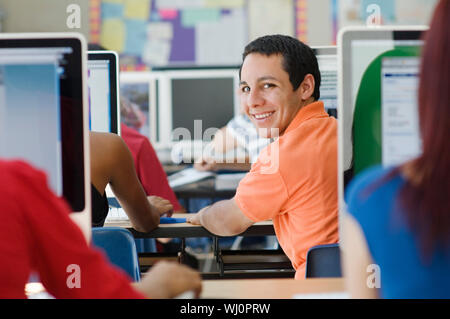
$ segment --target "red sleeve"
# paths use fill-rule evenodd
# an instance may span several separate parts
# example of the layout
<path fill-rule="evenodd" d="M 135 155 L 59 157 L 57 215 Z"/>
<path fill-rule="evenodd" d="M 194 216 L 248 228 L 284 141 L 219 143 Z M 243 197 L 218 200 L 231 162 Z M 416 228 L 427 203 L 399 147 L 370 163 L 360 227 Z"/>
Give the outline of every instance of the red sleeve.
<path fill-rule="evenodd" d="M 21 265 L 21 269 L 26 272 L 27 267 L 38 272 L 41 281 L 49 293 L 58 298 L 145 298 L 132 287 L 129 278 L 122 272 L 110 264 L 101 253 L 89 247 L 79 229 L 72 221 L 69 216 L 69 208 L 63 200 L 54 196 L 47 186 L 45 175 L 25 164 L 16 162 L 4 169 L 2 175 L 8 177 L 0 183 L 0 211 L 2 222 L 0 227 L 1 239 L 8 241 L 2 245 L 17 246 L 23 254 L 9 259 L 2 258 L 2 264 Z M 12 242 L 5 233 L 23 242 Z M 27 278 L 28 273 L 18 274 Z M 0 172 L 4 167 L 4 161 L 0 166 Z M 5 207 L 13 210 L 5 212 Z M 19 259 L 25 256 L 25 262 Z M 14 226 L 10 231 L 8 225 Z M 19 232 L 20 236 L 15 235 L 14 232 Z"/>
<path fill-rule="evenodd" d="M 181 206 L 168 182 L 167 177 L 154 149 L 148 140 L 149 139 L 143 139 L 138 153 L 136 156 L 136 171 L 147 195 L 153 195 L 161 197 L 170 201 L 174 207 L 174 211 L 180 210 Z"/>

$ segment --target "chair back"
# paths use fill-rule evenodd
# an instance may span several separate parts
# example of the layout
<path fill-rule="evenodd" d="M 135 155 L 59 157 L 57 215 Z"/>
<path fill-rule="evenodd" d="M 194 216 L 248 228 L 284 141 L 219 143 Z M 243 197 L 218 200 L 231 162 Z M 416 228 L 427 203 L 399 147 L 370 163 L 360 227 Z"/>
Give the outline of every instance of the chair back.
<path fill-rule="evenodd" d="M 94 227 L 92 230 L 92 241 L 93 245 L 104 251 L 111 263 L 121 268 L 135 281 L 140 281 L 140 275 L 139 262 L 134 238 L 130 231 L 119 227 Z"/>
<path fill-rule="evenodd" d="M 320 245 L 310 248 L 307 254 L 306 263 L 306 269 L 305 276 L 306 278 L 333 277 L 342 277 L 340 257 L 340 253 L 339 244 L 327 244 L 325 245 Z"/>

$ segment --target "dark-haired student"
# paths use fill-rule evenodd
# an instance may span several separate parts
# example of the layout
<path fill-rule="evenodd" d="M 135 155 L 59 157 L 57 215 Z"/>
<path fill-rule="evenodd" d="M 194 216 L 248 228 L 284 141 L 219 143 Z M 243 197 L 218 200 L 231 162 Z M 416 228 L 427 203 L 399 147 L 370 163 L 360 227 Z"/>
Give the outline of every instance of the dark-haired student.
<path fill-rule="evenodd" d="M 337 124 L 335 119 L 328 116 L 319 98 L 320 75 L 316 57 L 309 47 L 293 37 L 278 35 L 260 37 L 245 47 L 240 73 L 240 95 L 241 107 L 258 130 L 260 136 L 266 138 L 276 138 L 276 140 L 261 151 L 256 162 L 252 166 L 250 171 L 240 183 L 233 199 L 217 202 L 188 218 L 191 223 L 200 224 L 215 234 L 228 236 L 240 234 L 257 221 L 272 219 L 278 241 L 296 270 L 295 279 L 304 279 L 306 253 L 310 247 L 321 244 L 336 243 L 338 239 L 337 162 Z"/>
<path fill-rule="evenodd" d="M 57 298 L 169 298 L 174 297 L 186 291 L 194 291 L 199 295 L 201 288 L 201 280 L 199 274 L 187 267 L 172 263 L 162 262 L 157 264 L 137 283 L 131 283 L 131 279 L 122 271 L 112 265 L 106 260 L 105 256 L 88 245 L 82 233 L 69 216 L 69 208 L 64 200 L 57 197 L 49 190 L 44 173 L 33 168 L 24 162 L 0 160 L 0 220 L 0 260 L 0 298 L 26 298 L 25 285 L 32 272 L 37 274 L 48 293 Z M 69 270 L 75 265 L 80 269 L 79 286 L 74 287 L 68 283 L 73 272 Z"/>
<path fill-rule="evenodd" d="M 343 232 L 342 245 L 345 275 L 348 289 L 352 297 L 361 298 L 450 298 L 450 151 L 448 139 L 450 135 L 450 35 L 450 0 L 441 0 L 435 9 L 430 28 L 425 35 L 425 45 L 423 50 L 418 95 L 418 105 L 420 130 L 422 139 L 422 155 L 395 168 L 374 167 L 363 172 L 352 181 L 347 190 L 346 196 L 349 212 L 343 219 Z"/>

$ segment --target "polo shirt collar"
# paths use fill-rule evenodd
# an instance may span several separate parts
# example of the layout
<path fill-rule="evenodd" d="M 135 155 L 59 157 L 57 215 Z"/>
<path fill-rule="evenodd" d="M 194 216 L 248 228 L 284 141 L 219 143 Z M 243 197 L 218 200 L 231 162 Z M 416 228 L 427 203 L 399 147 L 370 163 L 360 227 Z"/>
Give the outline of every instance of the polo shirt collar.
<path fill-rule="evenodd" d="M 325 111 L 324 107 L 324 103 L 321 101 L 317 101 L 302 107 L 298 112 L 285 131 L 284 134 L 296 128 L 303 122 L 313 118 L 327 117 L 329 116 L 327 112 Z"/>

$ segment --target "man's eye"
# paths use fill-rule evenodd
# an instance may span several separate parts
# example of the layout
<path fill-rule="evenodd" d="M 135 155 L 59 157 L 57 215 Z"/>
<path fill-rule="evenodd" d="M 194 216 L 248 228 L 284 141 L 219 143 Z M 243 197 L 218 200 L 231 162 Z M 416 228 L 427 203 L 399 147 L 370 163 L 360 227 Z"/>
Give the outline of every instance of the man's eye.
<path fill-rule="evenodd" d="M 266 83 L 262 86 L 266 89 L 273 87 L 274 87 L 274 84 L 268 83 Z"/>
<path fill-rule="evenodd" d="M 245 93 L 246 93 L 250 91 L 250 88 L 247 86 L 245 86 L 241 88 L 241 91 Z"/>

